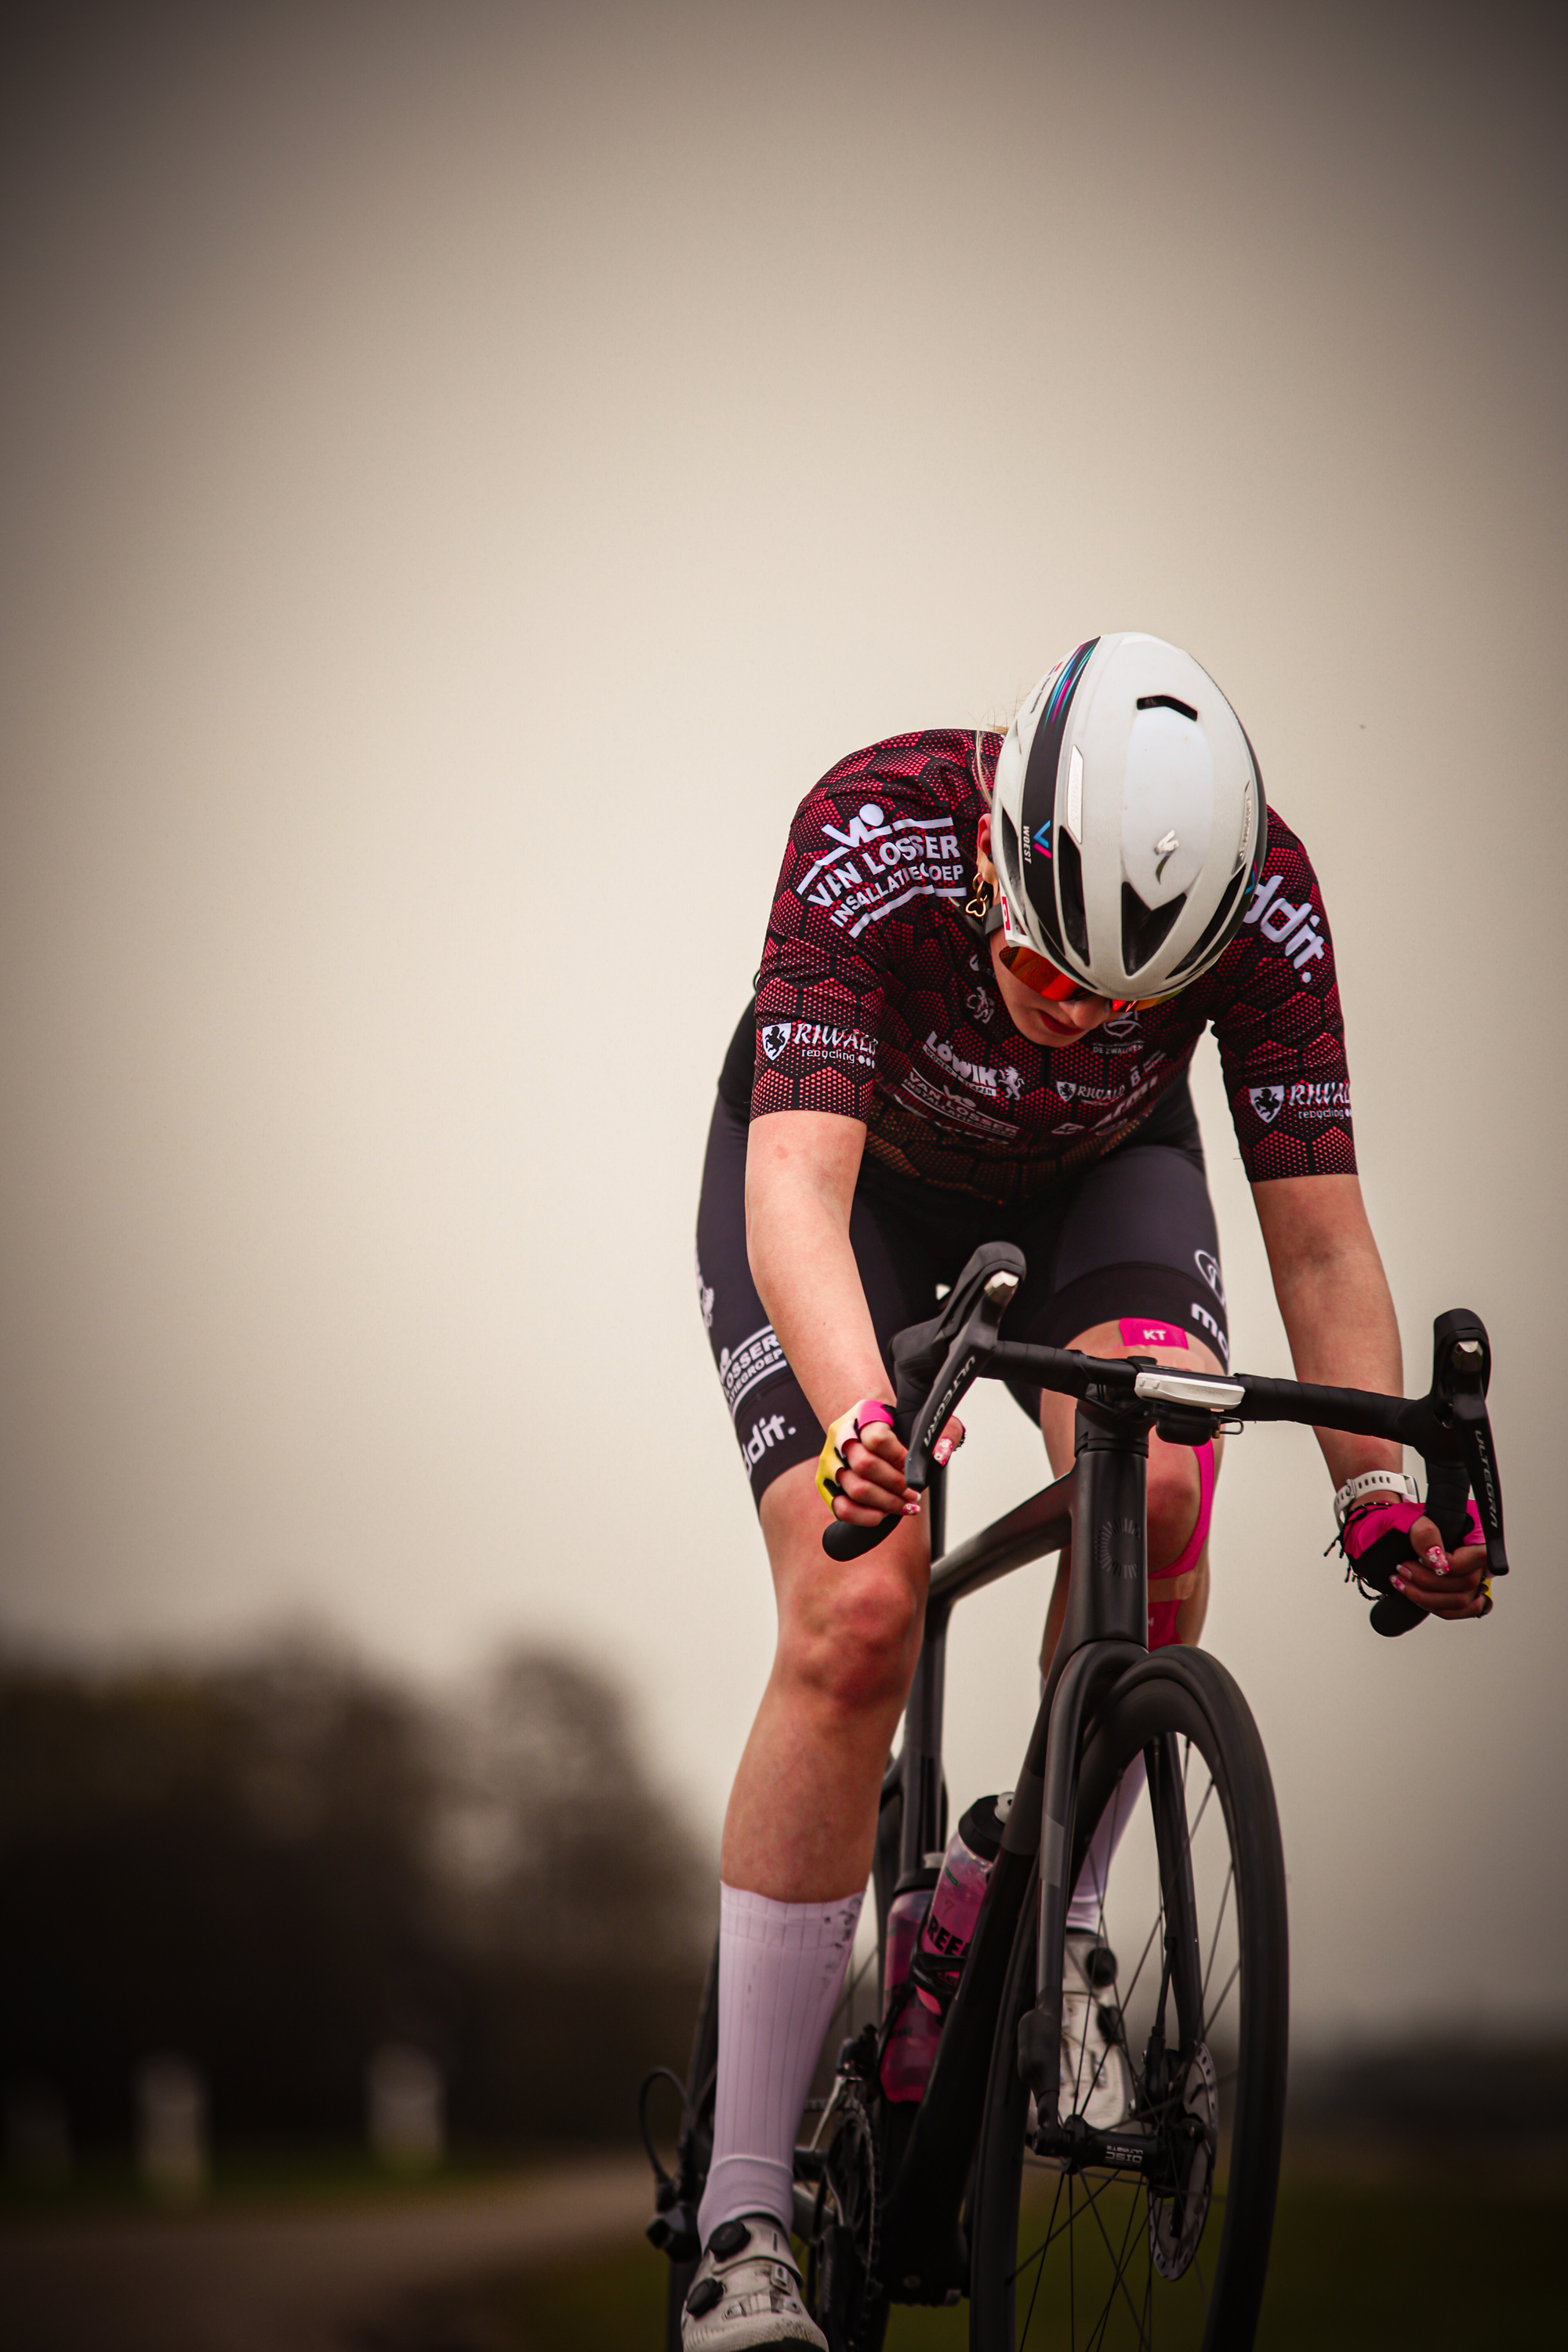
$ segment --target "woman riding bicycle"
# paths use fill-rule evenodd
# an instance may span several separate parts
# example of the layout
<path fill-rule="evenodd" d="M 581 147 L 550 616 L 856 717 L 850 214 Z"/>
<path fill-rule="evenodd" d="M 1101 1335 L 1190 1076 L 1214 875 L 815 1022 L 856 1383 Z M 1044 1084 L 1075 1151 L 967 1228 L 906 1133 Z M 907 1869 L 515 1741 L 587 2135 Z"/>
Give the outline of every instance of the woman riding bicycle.
<path fill-rule="evenodd" d="M 1006 1237 L 1023 1247 L 1029 1275 L 1007 1314 L 1010 1338 L 1221 1372 L 1229 1357 L 1219 1249 L 1186 1069 L 1211 1023 L 1298 1378 L 1393 1391 L 1403 1384 L 1397 1322 L 1354 1172 L 1347 1064 L 1329 926 L 1303 845 L 1268 807 L 1250 741 L 1224 696 L 1192 657 L 1152 635 L 1092 638 L 1039 682 L 1005 735 L 940 730 L 892 738 L 841 761 L 804 801 L 792 825 L 753 1003 L 730 1047 L 710 1129 L 698 1225 L 698 1291 L 769 1551 L 780 1622 L 775 1661 L 733 1788 L 722 1841 L 719 2056 L 713 2156 L 699 2221 L 704 2251 L 682 2322 L 688 2352 L 826 2341 L 802 2305 L 789 2238 L 794 2135 L 855 1931 L 871 1858 L 881 1777 L 918 1655 L 930 1563 L 928 1528 L 890 1422 L 889 1337 L 923 1318 L 980 1240 Z M 1436 1616 L 1469 1619 L 1488 1609 L 1479 1548 L 1446 1553 L 1392 1443 L 1320 1432 L 1350 1557 L 1395 1528 L 1409 1539 L 1400 1589 Z M 1199 1640 L 1208 1601 L 1208 1526 L 1218 1455 L 1151 1437 L 1148 1478 L 1150 1645 Z M 1107 1814 L 1069 1910 L 1068 1959 L 1086 2030 L 1096 1904 L 1109 1859 Z M 1072 1400 L 1016 1388 L 1059 1475 L 1073 1459 Z M 825 1507 L 857 1528 L 900 1517 L 887 1541 L 847 1563 L 824 1555 Z M 1120 2119 L 1125 2062 L 1100 2036 L 1095 2094 L 1105 2126 Z M 1063 1556 L 1045 1629 L 1047 1663 L 1064 1614 L 1071 1558 Z M 963 1441 L 950 1423 L 936 1458 Z"/>

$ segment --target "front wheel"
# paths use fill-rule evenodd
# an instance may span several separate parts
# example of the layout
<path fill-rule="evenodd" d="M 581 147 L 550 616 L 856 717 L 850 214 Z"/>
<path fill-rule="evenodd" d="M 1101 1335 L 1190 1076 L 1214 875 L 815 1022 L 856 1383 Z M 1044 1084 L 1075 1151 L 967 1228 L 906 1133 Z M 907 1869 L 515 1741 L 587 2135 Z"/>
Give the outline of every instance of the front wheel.
<path fill-rule="evenodd" d="M 1035 2000 L 1037 1881 L 1019 1920 L 993 2051 L 971 2212 L 971 2345 L 982 2352 L 1080 2352 L 1153 2346 L 1243 2352 L 1252 2344 L 1265 2283 L 1283 2129 L 1288 2027 L 1288 1937 L 1283 1858 L 1268 1763 L 1250 1711 L 1231 1675 L 1207 1654 L 1170 1646 L 1129 1669 L 1089 1728 L 1079 1765 L 1074 1880 L 1098 1819 L 1112 1801 L 1131 1808 L 1100 1906 L 1092 1960 L 1096 2029 L 1121 2052 L 1130 2095 L 1122 2146 L 1037 2155 L 1032 2098 L 1017 2070 L 1017 2022 Z M 1072 2106 L 1074 2069 L 1064 2051 L 1062 2116 Z"/>

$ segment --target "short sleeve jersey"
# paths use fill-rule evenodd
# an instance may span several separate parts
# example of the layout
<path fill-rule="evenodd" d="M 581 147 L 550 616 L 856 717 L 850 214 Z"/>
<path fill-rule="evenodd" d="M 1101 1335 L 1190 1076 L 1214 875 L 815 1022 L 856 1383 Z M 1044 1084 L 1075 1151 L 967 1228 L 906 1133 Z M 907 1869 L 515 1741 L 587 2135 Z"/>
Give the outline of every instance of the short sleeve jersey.
<path fill-rule="evenodd" d="M 864 1120 L 871 1157 L 905 1176 L 1005 1204 L 1027 1200 L 1128 1139 L 1185 1070 L 1205 1027 L 1214 1025 L 1241 1158 L 1252 1181 L 1354 1170 L 1349 1082 L 1331 934 L 1317 881 L 1301 843 L 1272 810 L 1268 856 L 1238 933 L 1209 972 L 1164 1004 L 1116 1016 L 1067 1050 L 1033 1044 L 1012 1025 L 995 986 L 987 946 L 971 933 L 963 914 L 1001 736 L 938 730 L 883 740 L 838 762 L 802 803 L 791 828 L 764 948 L 757 995 L 752 1116 L 806 1108 Z"/>

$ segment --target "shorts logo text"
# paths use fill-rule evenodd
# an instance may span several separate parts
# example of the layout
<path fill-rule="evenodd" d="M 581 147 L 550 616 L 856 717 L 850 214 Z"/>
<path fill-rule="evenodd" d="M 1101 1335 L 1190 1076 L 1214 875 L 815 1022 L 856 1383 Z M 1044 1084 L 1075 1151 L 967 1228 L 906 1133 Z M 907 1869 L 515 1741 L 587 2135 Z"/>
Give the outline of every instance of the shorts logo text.
<path fill-rule="evenodd" d="M 737 1440 L 748 1469 L 753 1467 L 774 1444 L 795 1433 L 794 1425 L 786 1425 L 783 1415 L 776 1412 L 767 1418 L 755 1421 L 748 1436 L 742 1438 L 737 1429 Z"/>

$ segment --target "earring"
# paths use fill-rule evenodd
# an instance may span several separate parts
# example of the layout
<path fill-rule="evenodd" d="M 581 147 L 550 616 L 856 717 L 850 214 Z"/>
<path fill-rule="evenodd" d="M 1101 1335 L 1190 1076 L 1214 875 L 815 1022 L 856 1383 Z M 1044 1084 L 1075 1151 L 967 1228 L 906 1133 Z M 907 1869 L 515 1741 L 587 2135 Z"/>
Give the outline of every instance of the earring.
<path fill-rule="evenodd" d="M 973 926 L 984 926 L 994 898 L 994 886 L 985 880 L 977 868 L 973 878 L 970 898 L 963 909 L 966 918 Z"/>

